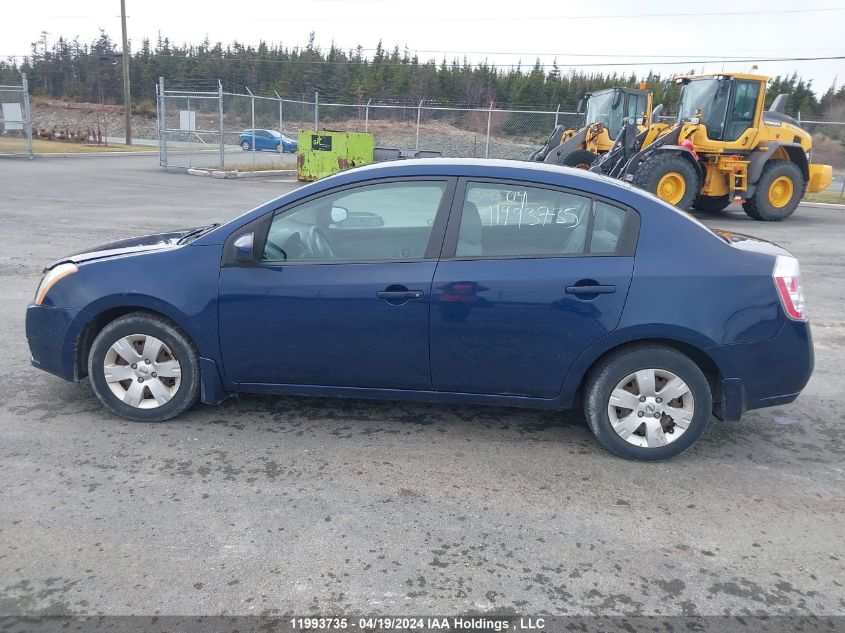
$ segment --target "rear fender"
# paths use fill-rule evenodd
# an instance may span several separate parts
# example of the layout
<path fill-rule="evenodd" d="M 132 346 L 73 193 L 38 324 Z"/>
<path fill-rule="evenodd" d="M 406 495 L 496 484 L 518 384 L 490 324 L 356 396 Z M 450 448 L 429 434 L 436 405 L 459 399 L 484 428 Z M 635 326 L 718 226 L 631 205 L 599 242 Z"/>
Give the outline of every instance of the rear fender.
<path fill-rule="evenodd" d="M 802 146 L 796 143 L 784 143 L 776 141 L 761 143 L 761 149 L 751 154 L 749 158 L 748 175 L 748 184 L 756 185 L 768 161 L 774 159 L 782 159 L 784 155 L 801 169 L 806 183 L 810 178 L 809 162 Z"/>
<path fill-rule="evenodd" d="M 678 346 L 692 350 L 708 360 L 722 374 L 722 368 L 706 351 L 716 346 L 716 342 L 693 330 L 669 324 L 640 324 L 615 330 L 595 342 L 581 353 L 569 369 L 565 377 L 560 394 L 557 399 L 562 407 L 572 407 L 575 403 L 578 392 L 586 376 L 595 363 L 604 355 L 618 348 L 639 343 L 652 343 Z"/>

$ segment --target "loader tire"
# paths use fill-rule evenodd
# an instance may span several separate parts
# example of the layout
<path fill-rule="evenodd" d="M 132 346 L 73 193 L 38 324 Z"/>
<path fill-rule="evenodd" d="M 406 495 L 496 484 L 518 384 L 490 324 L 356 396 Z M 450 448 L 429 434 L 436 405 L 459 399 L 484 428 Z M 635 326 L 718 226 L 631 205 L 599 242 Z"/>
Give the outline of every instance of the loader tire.
<path fill-rule="evenodd" d="M 589 151 L 584 149 L 579 149 L 573 151 L 561 158 L 561 164 L 567 166 L 588 170 L 598 156 Z"/>
<path fill-rule="evenodd" d="M 732 200 L 730 195 L 716 197 L 710 196 L 698 196 L 692 207 L 699 211 L 711 213 L 717 213 L 722 211 L 729 206 Z"/>
<path fill-rule="evenodd" d="M 677 154 L 669 153 L 658 153 L 640 166 L 633 180 L 635 186 L 651 193 L 682 210 L 687 212 L 697 196 L 700 186 L 698 174 L 689 160 Z"/>
<path fill-rule="evenodd" d="M 802 171 L 795 163 L 785 160 L 771 160 L 764 166 L 761 176 L 757 182 L 754 195 L 743 203 L 743 209 L 753 219 L 763 221 L 782 221 L 789 217 L 796 209 L 805 192 L 807 183 L 804 179 Z"/>

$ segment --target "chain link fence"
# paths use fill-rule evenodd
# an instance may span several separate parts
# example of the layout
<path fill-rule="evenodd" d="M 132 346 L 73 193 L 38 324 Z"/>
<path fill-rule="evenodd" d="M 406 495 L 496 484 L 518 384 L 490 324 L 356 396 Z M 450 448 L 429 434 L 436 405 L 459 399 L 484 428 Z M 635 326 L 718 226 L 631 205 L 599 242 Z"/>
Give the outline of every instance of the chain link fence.
<path fill-rule="evenodd" d="M 354 104 L 321 102 L 318 92 L 310 99 L 303 95 L 298 100 L 278 95 L 256 95 L 247 89 L 245 93 L 224 92 L 220 84 L 216 91 L 183 91 L 165 88 L 164 80 L 160 79 L 158 89 L 159 140 L 162 167 L 209 168 L 245 171 L 295 168 L 296 160 L 294 154 L 263 150 L 251 131 L 272 130 L 295 140 L 299 129 L 357 132 L 373 134 L 376 147 L 401 150 L 407 156 L 419 151 L 437 152 L 446 157 L 478 157 L 525 159 L 543 143 L 557 124 L 570 129 L 583 127 L 584 115 L 568 110 L 532 110 L 502 109 L 491 103 L 486 107 L 461 107 L 424 101 L 413 104 L 365 101 Z M 835 190 L 840 198 L 845 198 L 845 122 L 804 121 L 800 125 L 814 136 L 813 158 L 815 162 L 833 165 L 835 174 L 831 192 Z M 673 116 L 662 116 L 660 121 L 673 122 Z"/>
<path fill-rule="evenodd" d="M 21 85 L 0 85 L 0 155 L 18 155 L 32 158 L 33 154 L 32 129 L 32 123 L 26 75 L 21 74 Z"/>

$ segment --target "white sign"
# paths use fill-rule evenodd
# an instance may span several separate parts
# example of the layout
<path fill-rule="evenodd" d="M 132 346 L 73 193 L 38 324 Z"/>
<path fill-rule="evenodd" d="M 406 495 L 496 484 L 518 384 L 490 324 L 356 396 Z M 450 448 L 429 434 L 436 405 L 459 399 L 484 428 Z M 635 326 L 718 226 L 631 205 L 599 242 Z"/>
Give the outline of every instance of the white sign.
<path fill-rule="evenodd" d="M 180 130 L 189 131 L 196 131 L 196 111 L 180 111 Z"/>
<path fill-rule="evenodd" d="M 2 110 L 5 130 L 23 130 L 23 119 L 21 107 L 20 103 L 2 103 Z"/>

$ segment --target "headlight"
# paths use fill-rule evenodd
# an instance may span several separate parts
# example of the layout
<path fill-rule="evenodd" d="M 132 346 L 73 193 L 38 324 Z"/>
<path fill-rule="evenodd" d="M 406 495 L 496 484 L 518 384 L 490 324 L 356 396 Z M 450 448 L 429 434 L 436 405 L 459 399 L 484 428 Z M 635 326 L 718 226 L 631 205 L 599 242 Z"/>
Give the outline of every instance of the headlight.
<path fill-rule="evenodd" d="M 78 271 L 78 267 L 72 263 L 65 263 L 57 265 L 46 273 L 39 286 L 35 298 L 35 305 L 41 305 L 44 299 L 51 288 L 56 283 L 61 279 Z"/>

